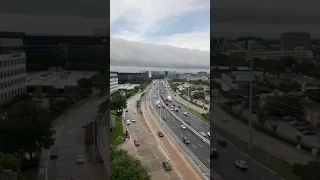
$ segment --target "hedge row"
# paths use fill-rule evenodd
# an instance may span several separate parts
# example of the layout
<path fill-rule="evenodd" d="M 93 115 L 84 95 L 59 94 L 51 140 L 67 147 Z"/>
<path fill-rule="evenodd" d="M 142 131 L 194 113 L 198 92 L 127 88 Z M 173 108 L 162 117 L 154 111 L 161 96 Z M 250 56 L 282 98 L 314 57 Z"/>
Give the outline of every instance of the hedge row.
<path fill-rule="evenodd" d="M 270 128 L 267 128 L 263 127 L 257 123 L 256 122 L 252 122 L 252 124 L 253 128 L 261 132 L 263 132 L 269 135 L 273 136 L 279 140 L 295 147 L 296 147 L 298 141 L 290 137 L 280 133 L 276 131 L 274 135 L 273 132 L 274 131 Z M 249 122 L 249 119 L 246 117 L 236 112 L 230 107 L 224 104 L 220 104 L 219 107 L 223 110 L 229 114 L 233 116 L 237 119 L 241 121 L 246 124 L 250 123 Z M 301 149 L 311 152 L 314 147 L 313 147 L 310 145 L 300 141 Z"/>

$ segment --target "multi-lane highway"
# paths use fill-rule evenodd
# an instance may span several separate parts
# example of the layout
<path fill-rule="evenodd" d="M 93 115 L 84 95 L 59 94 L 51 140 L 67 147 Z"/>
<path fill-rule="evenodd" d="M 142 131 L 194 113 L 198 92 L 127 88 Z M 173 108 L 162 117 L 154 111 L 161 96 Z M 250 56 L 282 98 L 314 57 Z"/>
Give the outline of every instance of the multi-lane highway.
<path fill-rule="evenodd" d="M 183 124 L 178 120 L 170 113 L 168 109 L 164 108 L 161 108 L 161 117 L 165 116 L 167 120 L 165 122 L 163 119 L 159 120 L 162 123 L 166 123 L 168 126 L 182 142 L 183 141 L 183 137 L 186 137 L 190 142 L 191 143 L 187 146 L 194 155 L 208 168 L 210 167 L 210 150 L 209 145 L 196 135 L 190 130 L 189 129 L 183 130 L 180 126 Z M 156 103 L 160 99 L 159 94 L 159 85 L 160 84 L 156 83 L 155 84 L 150 92 L 151 94 L 151 100 L 155 110 L 156 110 L 156 112 L 160 117 L 160 108 L 158 108 Z M 181 119 L 185 119 L 186 117 L 181 113 L 185 112 L 180 109 L 179 113 L 173 112 L 178 115 Z M 189 113 L 187 117 L 191 126 L 191 121 L 195 121 L 194 120 L 190 113 Z M 155 88 L 158 90 L 154 91 L 154 89 Z M 183 115 L 181 116 L 177 114 L 179 114 Z M 172 103 L 168 104 L 171 105 Z M 156 98 L 153 97 L 156 96 Z"/>
<path fill-rule="evenodd" d="M 224 180 L 256 180 L 260 179 L 267 180 L 276 180 L 281 178 L 274 174 L 269 170 L 254 161 L 246 155 L 245 155 L 238 149 L 231 145 L 227 145 L 227 147 L 221 147 L 216 144 L 218 139 L 224 139 L 219 134 L 215 133 L 211 127 L 211 135 L 210 139 L 211 143 L 211 147 L 217 148 L 219 152 L 219 158 L 211 158 L 211 162 L 209 159 L 209 146 L 201 140 L 195 135 L 190 131 L 182 130 L 180 127 L 181 123 L 172 116 L 165 108 L 161 108 L 161 116 L 168 116 L 169 121 L 162 121 L 168 124 L 171 129 L 179 136 L 185 136 L 189 139 L 191 143 L 189 146 L 190 149 L 198 158 L 201 162 L 221 176 Z M 190 122 L 190 126 L 196 131 L 205 133 L 209 132 L 210 127 L 199 119 L 186 110 L 182 106 L 177 113 L 173 111 L 177 116 L 184 120 L 188 120 Z M 160 108 L 156 107 L 156 101 L 160 99 L 159 94 L 159 81 L 155 82 L 155 87 L 152 87 L 152 100 L 155 107 L 158 113 L 160 113 Z M 234 162 L 237 160 L 243 160 L 247 162 L 249 166 L 248 172 L 243 172 L 236 168 Z M 168 90 L 161 94 L 164 98 L 168 96 Z M 168 103 L 169 107 L 173 104 L 178 105 L 178 104 L 173 98 L 172 103 Z M 184 116 L 182 112 L 187 112 L 188 116 Z M 154 92 L 154 88 L 157 88 L 156 92 Z M 153 96 L 156 95 L 156 98 Z"/>

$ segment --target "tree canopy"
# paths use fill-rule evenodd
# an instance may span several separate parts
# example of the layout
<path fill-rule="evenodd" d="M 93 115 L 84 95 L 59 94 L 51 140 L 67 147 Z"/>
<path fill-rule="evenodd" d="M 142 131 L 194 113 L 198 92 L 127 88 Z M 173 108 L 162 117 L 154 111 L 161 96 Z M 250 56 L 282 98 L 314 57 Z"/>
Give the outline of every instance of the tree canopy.
<path fill-rule="evenodd" d="M 299 164 L 294 164 L 293 167 L 293 172 L 297 175 L 303 180 L 316 180 L 320 179 L 320 170 L 319 172 L 320 167 L 320 163 L 319 161 L 315 161 L 313 162 L 309 162 L 309 163 L 305 165 Z"/>
<path fill-rule="evenodd" d="M 269 114 L 273 115 L 282 116 L 294 116 L 299 118 L 300 117 L 303 115 L 303 109 L 299 99 L 292 96 L 270 96 L 269 98 L 268 96 L 266 103 L 264 107 L 264 110 L 267 110 Z"/>
<path fill-rule="evenodd" d="M 114 94 L 113 94 L 110 99 L 110 109 L 117 110 L 122 108 L 126 108 L 126 97 L 124 96 L 119 92 Z"/>
<path fill-rule="evenodd" d="M 127 179 L 134 180 L 151 180 L 151 176 L 148 173 L 146 167 L 144 167 L 140 160 L 126 151 L 122 149 L 118 150 L 118 151 L 111 148 L 110 151 L 110 179 L 113 180 L 129 180 Z"/>

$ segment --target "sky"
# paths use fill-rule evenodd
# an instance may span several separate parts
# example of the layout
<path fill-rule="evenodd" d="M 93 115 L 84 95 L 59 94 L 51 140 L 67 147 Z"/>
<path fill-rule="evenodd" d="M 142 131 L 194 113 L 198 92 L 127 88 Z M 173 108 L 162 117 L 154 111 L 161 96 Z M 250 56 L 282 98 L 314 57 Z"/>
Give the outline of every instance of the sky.
<path fill-rule="evenodd" d="M 148 67 L 171 68 L 198 69 L 209 68 L 210 64 L 210 0 L 138 0 L 134 1 L 130 0 L 111 0 L 110 7 L 110 33 L 111 37 L 110 48 L 111 53 L 110 56 L 112 66 L 125 66 Z"/>
<path fill-rule="evenodd" d="M 0 31 L 12 31 L 25 32 L 31 34 L 75 34 L 79 35 L 86 34 L 92 34 L 93 29 L 98 28 L 103 28 L 105 29 L 109 27 L 109 2 L 104 0 L 62 0 L 33 0 L 29 1 L 23 0 L 12 0 L 8 1 L 2 1 L 0 7 Z"/>
<path fill-rule="evenodd" d="M 320 37 L 320 12 L 318 9 L 319 5 L 319 1 L 313 0 L 307 0 L 303 1 L 297 0 L 244 0 L 240 1 L 236 0 L 225 0 L 221 1 L 212 1 L 211 17 L 212 25 L 212 36 L 239 36 L 250 35 L 270 38 L 279 37 L 282 32 L 291 31 L 301 31 L 310 32 L 313 37 Z"/>

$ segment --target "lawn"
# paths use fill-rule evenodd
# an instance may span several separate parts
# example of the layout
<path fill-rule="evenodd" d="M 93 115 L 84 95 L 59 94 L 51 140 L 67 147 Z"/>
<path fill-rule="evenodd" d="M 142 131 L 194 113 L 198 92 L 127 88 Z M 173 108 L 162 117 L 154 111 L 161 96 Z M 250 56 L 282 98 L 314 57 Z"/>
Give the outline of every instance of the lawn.
<path fill-rule="evenodd" d="M 110 132 L 110 144 L 113 145 L 117 145 L 125 141 L 123 138 L 123 133 L 124 135 L 122 124 L 122 118 L 121 116 L 117 116 L 116 119 L 116 126 L 113 130 L 111 134 Z"/>
<path fill-rule="evenodd" d="M 179 102 L 177 101 L 175 101 L 179 103 L 178 104 L 182 106 L 182 107 L 186 109 L 193 114 L 199 118 L 203 121 L 209 124 L 210 127 L 210 120 L 203 117 L 201 113 L 193 109 L 189 108 L 183 104 Z"/>
<path fill-rule="evenodd" d="M 228 140 L 234 145 L 240 149 L 245 153 L 249 155 L 256 160 L 267 167 L 268 167 L 276 172 L 281 176 L 288 180 L 300 180 L 300 177 L 299 177 L 293 173 L 291 165 L 285 161 L 257 147 L 255 147 L 251 150 L 252 151 L 248 150 L 248 143 L 240 139 L 236 136 L 229 132 L 221 128 L 214 125 L 215 130 L 220 134 L 226 138 Z"/>

